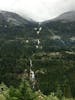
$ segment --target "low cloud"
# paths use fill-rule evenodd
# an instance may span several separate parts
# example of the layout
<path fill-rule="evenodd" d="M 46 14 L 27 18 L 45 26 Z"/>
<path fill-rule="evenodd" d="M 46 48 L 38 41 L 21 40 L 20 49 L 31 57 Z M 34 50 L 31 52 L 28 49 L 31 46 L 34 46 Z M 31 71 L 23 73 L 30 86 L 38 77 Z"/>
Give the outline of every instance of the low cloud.
<path fill-rule="evenodd" d="M 0 9 L 5 10 L 14 11 L 22 14 L 23 16 L 26 15 L 29 17 L 33 18 L 34 20 L 41 21 L 47 20 L 55 17 L 59 15 L 64 12 L 72 10 L 75 10 L 75 0 L 0 0 Z"/>

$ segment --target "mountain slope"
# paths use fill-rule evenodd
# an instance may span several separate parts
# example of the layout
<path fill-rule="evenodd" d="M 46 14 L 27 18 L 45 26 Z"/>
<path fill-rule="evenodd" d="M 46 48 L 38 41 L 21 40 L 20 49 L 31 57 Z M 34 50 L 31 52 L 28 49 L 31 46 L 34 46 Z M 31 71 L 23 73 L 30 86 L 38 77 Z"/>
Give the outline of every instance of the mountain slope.
<path fill-rule="evenodd" d="M 42 23 L 43 30 L 41 34 L 43 34 L 44 33 L 46 38 L 47 35 L 47 40 L 51 41 L 52 44 L 49 44 L 53 46 L 53 44 L 56 48 L 57 46 L 62 47 L 60 46 L 68 47 L 68 49 L 70 49 L 72 48 L 70 47 L 75 48 L 75 11 L 70 11 L 72 12 L 67 12 L 61 15 L 54 19 L 49 21 L 44 21 L 46 22 Z M 52 43 L 52 41 L 53 39 L 54 43 Z"/>
<path fill-rule="evenodd" d="M 35 82 L 38 86 L 35 87 L 38 88 L 44 93 L 48 95 L 51 92 L 57 91 L 57 89 L 60 85 L 60 88 L 61 90 L 64 85 L 64 90 L 61 91 L 69 90 L 75 96 L 75 53 L 75 29 L 75 22 L 70 22 L 64 23 L 61 21 L 54 21 L 54 20 L 43 23 L 41 25 L 38 23 L 33 22 L 23 18 L 14 13 L 8 12 L 1 12 L 0 15 L 0 83 L 3 82 L 9 86 L 11 85 L 16 86 L 19 84 L 24 72 L 30 72 L 29 70 L 30 66 L 29 61 L 31 58 L 33 62 L 32 70 L 36 72 L 36 82 Z M 26 74 L 25 76 L 29 76 L 29 73 L 28 75 Z M 66 92 L 66 93 L 70 94 L 67 92 Z"/>
<path fill-rule="evenodd" d="M 75 11 L 68 11 L 70 12 L 66 12 L 62 14 L 56 18 L 54 19 L 57 21 L 61 20 L 61 21 L 74 22 L 75 20 Z"/>
<path fill-rule="evenodd" d="M 0 13 L 0 38 L 9 37 L 13 38 L 13 36 L 16 40 L 16 38 L 20 38 L 21 40 L 24 39 L 28 41 L 28 38 L 30 42 L 30 39 L 32 43 L 29 44 L 35 44 L 35 41 L 38 41 L 35 39 L 38 39 L 38 37 L 41 42 L 40 44 L 42 45 L 45 50 L 46 47 L 44 46 L 47 46 L 47 48 L 52 48 L 52 47 L 56 48 L 57 47 L 59 48 L 66 47 L 67 44 L 67 47 L 75 47 L 74 42 L 75 44 L 75 32 L 74 34 L 75 30 L 75 24 L 74 20 L 73 22 L 75 13 L 74 11 L 65 13 L 65 14 L 60 15 L 60 16 L 53 20 L 47 21 L 43 23 L 40 25 L 38 25 L 40 24 L 32 21 L 30 21 L 19 16 L 18 14 L 10 12 L 2 11 Z M 37 34 L 40 28 L 43 29 L 40 32 L 40 34 Z M 63 22 L 63 20 L 67 21 L 67 23 Z M 62 21 L 60 20 L 61 18 L 62 20 Z"/>
<path fill-rule="evenodd" d="M 28 24 L 33 23 L 27 19 L 22 18 L 21 16 L 15 13 L 10 12 L 6 11 L 0 11 L 0 25 L 1 23 L 1 22 L 5 22 L 9 24 L 16 25 Z"/>

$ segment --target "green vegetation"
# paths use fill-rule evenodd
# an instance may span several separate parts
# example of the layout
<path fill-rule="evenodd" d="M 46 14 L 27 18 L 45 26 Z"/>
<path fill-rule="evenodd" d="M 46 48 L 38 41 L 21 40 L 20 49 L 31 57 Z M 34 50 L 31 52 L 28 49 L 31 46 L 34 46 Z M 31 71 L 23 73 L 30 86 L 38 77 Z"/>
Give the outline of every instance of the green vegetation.
<path fill-rule="evenodd" d="M 31 54 L 31 52 L 30 53 L 28 52 L 33 50 L 35 51 L 34 48 L 28 48 L 26 53 L 26 49 L 27 45 L 24 49 L 24 44 L 21 44 L 21 46 L 19 42 L 19 46 L 21 47 L 16 47 L 15 44 L 6 45 L 2 48 L 1 52 L 0 63 L 0 82 L 4 82 L 8 87 L 11 85 L 15 87 L 17 87 L 20 83 L 22 75 L 25 69 L 29 70 L 29 57 L 31 57 L 33 62 L 33 64 L 32 71 L 33 69 L 36 74 L 35 76 L 37 81 L 38 86 L 42 92 L 46 95 L 48 95 L 52 92 L 56 92 L 58 85 L 59 85 L 62 90 L 64 95 L 67 97 L 71 96 L 75 96 L 75 66 L 74 68 L 75 62 L 75 53 L 69 52 L 63 51 L 65 52 L 51 52 L 47 53 L 43 51 L 40 52 L 38 51 Z M 15 48 L 17 52 L 15 54 Z M 8 46 L 10 47 L 7 47 Z"/>
<path fill-rule="evenodd" d="M 32 89 L 31 88 L 30 84 L 27 80 L 23 80 L 19 86 L 18 88 L 10 87 L 9 90 L 6 86 L 5 88 L 5 84 L 4 86 L 3 90 L 4 89 L 1 93 L 0 96 L 0 100 L 75 100 L 71 98 L 65 98 L 64 95 L 63 97 L 61 92 L 60 89 L 58 89 L 56 94 L 54 93 L 52 93 L 49 95 L 48 96 L 43 94 L 40 90 L 36 91 L 35 91 Z M 8 89 L 5 91 L 6 87 Z M 1 86 L 3 86 L 2 84 Z"/>
<path fill-rule="evenodd" d="M 70 37 L 75 36 L 74 31 L 75 33 L 75 23 L 69 23 L 53 22 L 49 23 L 51 24 L 42 25 L 43 28 L 40 34 L 40 36 L 37 36 L 36 32 L 34 31 L 34 27 L 36 27 L 36 25 L 31 25 L 25 26 L 27 25 L 19 26 L 13 26 L 7 25 L 8 23 L 1 23 L 4 25 L 0 26 L 0 83 L 3 82 L 9 88 L 7 93 L 9 96 L 11 98 L 15 97 L 15 99 L 10 99 L 11 100 L 17 100 L 17 98 L 24 97 L 25 99 L 34 100 L 40 100 L 42 99 L 38 99 L 41 94 L 43 96 L 43 100 L 45 99 L 46 100 L 60 100 L 61 96 L 63 96 L 63 100 L 65 100 L 64 97 L 67 98 L 71 98 L 75 97 L 75 42 L 69 40 Z M 27 82 L 26 84 L 25 82 L 26 87 L 23 86 L 24 90 L 23 88 L 24 91 L 22 91 L 22 87 L 19 86 L 23 85 L 23 82 L 21 85 L 21 79 L 23 75 L 24 70 L 28 70 L 26 71 L 29 72 L 29 59 L 31 58 L 33 62 L 32 70 L 35 72 L 36 84 L 36 92 L 35 90 L 34 92 Z M 52 34 L 51 32 L 55 32 L 53 33 L 62 37 L 61 38 L 65 41 L 66 45 L 66 46 L 63 45 L 60 40 L 56 39 L 57 40 L 52 40 L 51 38 Z M 41 42 L 38 49 L 35 47 L 37 44 L 36 40 L 38 37 Z M 4 98 L 4 97 L 1 93 L 0 98 L 0 99 Z M 5 24 L 9 27 L 5 28 L 4 27 Z M 47 30 L 50 29 L 51 33 Z M 28 40 L 29 42 L 27 43 L 26 41 Z M 40 90 L 41 92 L 37 91 Z M 29 97 L 30 98 L 27 98 L 25 97 Z M 9 87 L 13 86 L 12 87 L 12 88 Z M 36 97 L 36 99 L 33 98 Z"/>

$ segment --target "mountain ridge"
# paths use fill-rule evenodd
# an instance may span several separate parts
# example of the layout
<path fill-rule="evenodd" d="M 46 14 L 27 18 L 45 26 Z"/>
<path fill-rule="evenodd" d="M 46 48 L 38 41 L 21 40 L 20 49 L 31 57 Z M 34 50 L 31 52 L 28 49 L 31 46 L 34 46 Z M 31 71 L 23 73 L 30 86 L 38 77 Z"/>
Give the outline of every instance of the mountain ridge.
<path fill-rule="evenodd" d="M 67 22 L 71 22 L 75 21 L 75 11 L 71 11 L 65 12 L 61 14 L 55 18 L 41 22 L 34 21 L 33 19 L 26 16 L 27 17 L 20 15 L 22 14 L 20 14 L 13 12 L 0 10 L 0 15 L 1 17 L 0 18 L 2 18 L 6 19 L 10 17 L 12 18 L 8 19 L 8 21 L 13 20 L 15 22 L 17 21 L 15 20 L 19 20 L 19 23 L 22 24 L 23 23 L 24 24 L 28 22 L 37 23 L 39 24 L 40 22 L 41 24 L 46 23 L 52 21 L 58 21 Z M 26 21 L 26 22 L 25 23 L 25 21 Z M 16 18 L 17 18 L 17 19 L 16 19 Z"/>
<path fill-rule="evenodd" d="M 28 24 L 35 23 L 33 20 L 26 18 L 21 17 L 20 15 L 14 12 L 6 11 L 2 11 L 1 9 L 0 14 L 0 22 L 4 22 L 2 21 L 9 23 L 14 24 L 12 25 L 17 25 Z"/>
<path fill-rule="evenodd" d="M 58 22 L 59 21 L 65 23 L 71 22 L 75 22 L 75 11 L 67 11 L 69 12 L 65 12 L 54 18 L 49 20 L 47 20 L 41 23 L 44 24 L 52 22 Z M 73 18 L 72 19 L 72 17 L 73 17 Z"/>
<path fill-rule="evenodd" d="M 67 12 L 66 12 L 60 15 L 56 18 L 55 19 L 55 20 L 62 21 L 66 21 L 71 22 L 75 21 L 75 11 L 69 11 Z"/>

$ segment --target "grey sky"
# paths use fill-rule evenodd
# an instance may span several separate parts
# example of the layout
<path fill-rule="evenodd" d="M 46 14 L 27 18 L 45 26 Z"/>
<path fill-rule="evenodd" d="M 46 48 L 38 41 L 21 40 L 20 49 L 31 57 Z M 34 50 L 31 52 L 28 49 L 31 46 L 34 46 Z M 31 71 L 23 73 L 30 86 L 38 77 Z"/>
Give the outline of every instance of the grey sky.
<path fill-rule="evenodd" d="M 3 10 L 13 11 L 14 13 L 14 11 L 20 13 L 24 16 L 25 15 L 34 19 L 34 20 L 41 21 L 47 20 L 55 17 L 64 12 L 71 10 L 75 10 L 75 0 L 0 0 L 0 9 Z"/>

